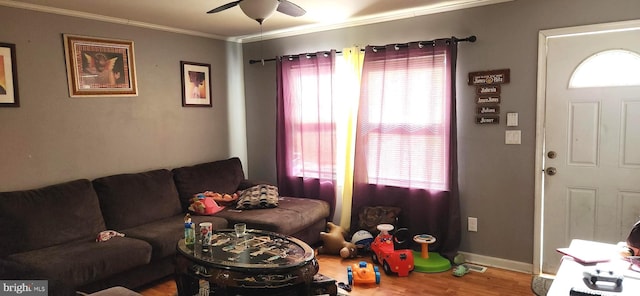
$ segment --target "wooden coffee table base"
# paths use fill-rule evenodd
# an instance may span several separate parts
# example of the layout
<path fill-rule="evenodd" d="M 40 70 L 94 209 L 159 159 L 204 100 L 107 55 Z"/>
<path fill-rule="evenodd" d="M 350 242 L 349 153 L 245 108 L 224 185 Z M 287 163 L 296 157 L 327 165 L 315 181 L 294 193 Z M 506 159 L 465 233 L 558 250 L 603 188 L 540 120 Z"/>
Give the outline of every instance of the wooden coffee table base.
<path fill-rule="evenodd" d="M 314 277 L 319 268 L 316 260 L 307 265 L 283 272 L 277 272 L 273 270 L 265 270 L 264 272 L 234 271 L 224 269 L 208 268 L 194 263 L 184 256 L 177 255 L 176 260 L 176 281 L 177 291 L 179 296 L 191 296 L 199 293 L 200 286 L 198 281 L 203 280 L 209 282 L 210 291 L 215 291 L 215 295 L 312 295 L 312 285 Z"/>

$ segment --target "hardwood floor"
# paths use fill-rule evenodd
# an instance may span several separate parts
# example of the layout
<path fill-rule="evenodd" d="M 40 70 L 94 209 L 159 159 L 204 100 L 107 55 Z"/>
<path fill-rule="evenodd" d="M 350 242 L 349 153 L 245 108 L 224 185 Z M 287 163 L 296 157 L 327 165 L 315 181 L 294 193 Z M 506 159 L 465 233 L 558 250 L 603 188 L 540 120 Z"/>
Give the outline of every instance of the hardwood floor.
<path fill-rule="evenodd" d="M 512 295 L 534 295 L 530 288 L 532 275 L 528 274 L 489 267 L 485 273 L 470 272 L 462 277 L 454 277 L 450 271 L 439 273 L 423 273 L 413 272 L 407 277 L 388 276 L 381 270 L 381 281 L 380 285 L 366 286 L 358 285 L 353 287 L 352 291 L 346 295 L 358 296 L 363 295 L 371 296 L 382 295 L 386 296 L 399 295 L 432 295 L 436 296 L 445 295 L 486 295 L 491 296 Z M 319 272 L 340 282 L 347 282 L 346 267 L 351 264 L 363 260 L 370 263 L 372 259 L 367 257 L 354 259 L 342 259 L 338 256 L 317 255 L 320 267 Z M 176 288 L 174 280 L 170 278 L 140 291 L 144 296 L 161 296 L 176 295 Z"/>

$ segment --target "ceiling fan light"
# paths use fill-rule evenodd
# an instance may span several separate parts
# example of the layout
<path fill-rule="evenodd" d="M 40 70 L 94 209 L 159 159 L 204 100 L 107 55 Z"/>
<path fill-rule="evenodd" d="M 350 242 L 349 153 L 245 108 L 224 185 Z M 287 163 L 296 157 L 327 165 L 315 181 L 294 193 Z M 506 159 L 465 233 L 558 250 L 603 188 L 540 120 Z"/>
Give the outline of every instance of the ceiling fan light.
<path fill-rule="evenodd" d="M 249 17 L 261 23 L 275 12 L 278 6 L 279 2 L 278 0 L 244 0 L 239 3 L 240 7 L 245 14 Z"/>

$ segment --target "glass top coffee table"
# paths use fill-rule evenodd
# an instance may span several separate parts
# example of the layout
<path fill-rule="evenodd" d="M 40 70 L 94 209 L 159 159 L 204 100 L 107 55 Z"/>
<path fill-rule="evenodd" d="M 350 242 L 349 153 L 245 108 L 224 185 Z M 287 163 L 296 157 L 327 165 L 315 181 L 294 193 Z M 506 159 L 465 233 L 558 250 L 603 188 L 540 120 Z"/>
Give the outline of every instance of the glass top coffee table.
<path fill-rule="evenodd" d="M 238 238 L 232 229 L 214 230 L 211 246 L 203 247 L 201 240 L 196 238 L 196 244 L 189 246 L 185 245 L 184 238 L 177 243 L 176 272 L 176 281 L 179 295 L 191 295 L 198 294 L 199 286 L 199 280 L 205 280 L 209 282 L 210 289 L 214 290 L 216 295 L 228 293 L 233 295 L 247 293 L 269 294 L 270 291 L 281 294 L 285 291 L 291 291 L 293 296 L 304 294 L 308 290 L 319 267 L 313 249 L 302 241 L 295 238 L 261 230 L 247 230 L 244 236 Z"/>

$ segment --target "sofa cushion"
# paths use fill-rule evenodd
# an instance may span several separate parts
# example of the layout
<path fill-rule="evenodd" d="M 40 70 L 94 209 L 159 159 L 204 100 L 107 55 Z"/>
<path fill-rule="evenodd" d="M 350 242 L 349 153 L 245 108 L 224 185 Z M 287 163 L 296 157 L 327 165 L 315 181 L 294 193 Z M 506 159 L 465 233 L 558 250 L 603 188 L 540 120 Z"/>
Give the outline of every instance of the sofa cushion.
<path fill-rule="evenodd" d="M 276 232 L 287 235 L 291 235 L 308 227 L 320 220 L 326 220 L 329 215 L 329 206 L 327 202 L 320 200 L 305 198 L 285 197 L 281 197 L 277 208 L 245 210 L 226 209 L 215 215 L 218 217 L 222 217 L 228 220 L 230 225 L 242 222 L 246 223 L 248 228 L 258 229 Z"/>
<path fill-rule="evenodd" d="M 152 246 L 153 250 L 152 259 L 161 258 L 175 254 L 176 250 L 176 245 L 179 240 L 184 237 L 184 216 L 182 214 L 149 223 L 132 228 L 122 230 L 126 237 L 137 238 L 146 241 Z M 200 222 L 212 222 L 214 229 L 221 229 L 227 227 L 227 221 L 221 217 L 201 216 L 191 216 L 192 220 L 197 229 Z"/>
<path fill-rule="evenodd" d="M 276 186 L 263 184 L 261 185 L 257 185 L 244 190 L 239 194 L 239 198 L 237 202 L 236 209 L 252 209 L 269 208 L 273 208 L 278 206 L 278 197 L 279 199 L 278 189 Z"/>
<path fill-rule="evenodd" d="M 115 237 L 105 242 L 96 242 L 95 239 L 70 242 L 65 244 L 10 255 L 8 259 L 15 261 L 23 265 L 32 267 L 47 279 L 57 279 L 71 286 L 76 287 L 112 276 L 116 274 L 150 262 L 151 252 L 151 246 L 144 241 L 125 237 Z"/>
<path fill-rule="evenodd" d="M 89 180 L 82 179 L 36 189 L 0 193 L 0 256 L 5 256 L 12 253 L 29 251 L 56 245 L 84 238 L 94 239 L 99 232 L 105 230 L 105 225 L 96 194 L 93 189 Z"/>
<path fill-rule="evenodd" d="M 109 229 L 120 230 L 142 225 L 150 222 L 174 216 L 182 212 L 178 195 L 171 171 L 164 169 L 160 169 L 141 173 L 112 175 L 93 180 L 93 185 L 98 195 L 106 225 Z"/>
<path fill-rule="evenodd" d="M 228 159 L 177 168 L 172 170 L 176 186 L 179 193 L 183 208 L 186 210 L 189 205 L 189 201 L 195 194 L 207 191 L 232 194 L 237 191 L 240 184 L 245 178 L 240 159 L 236 157 Z"/>

